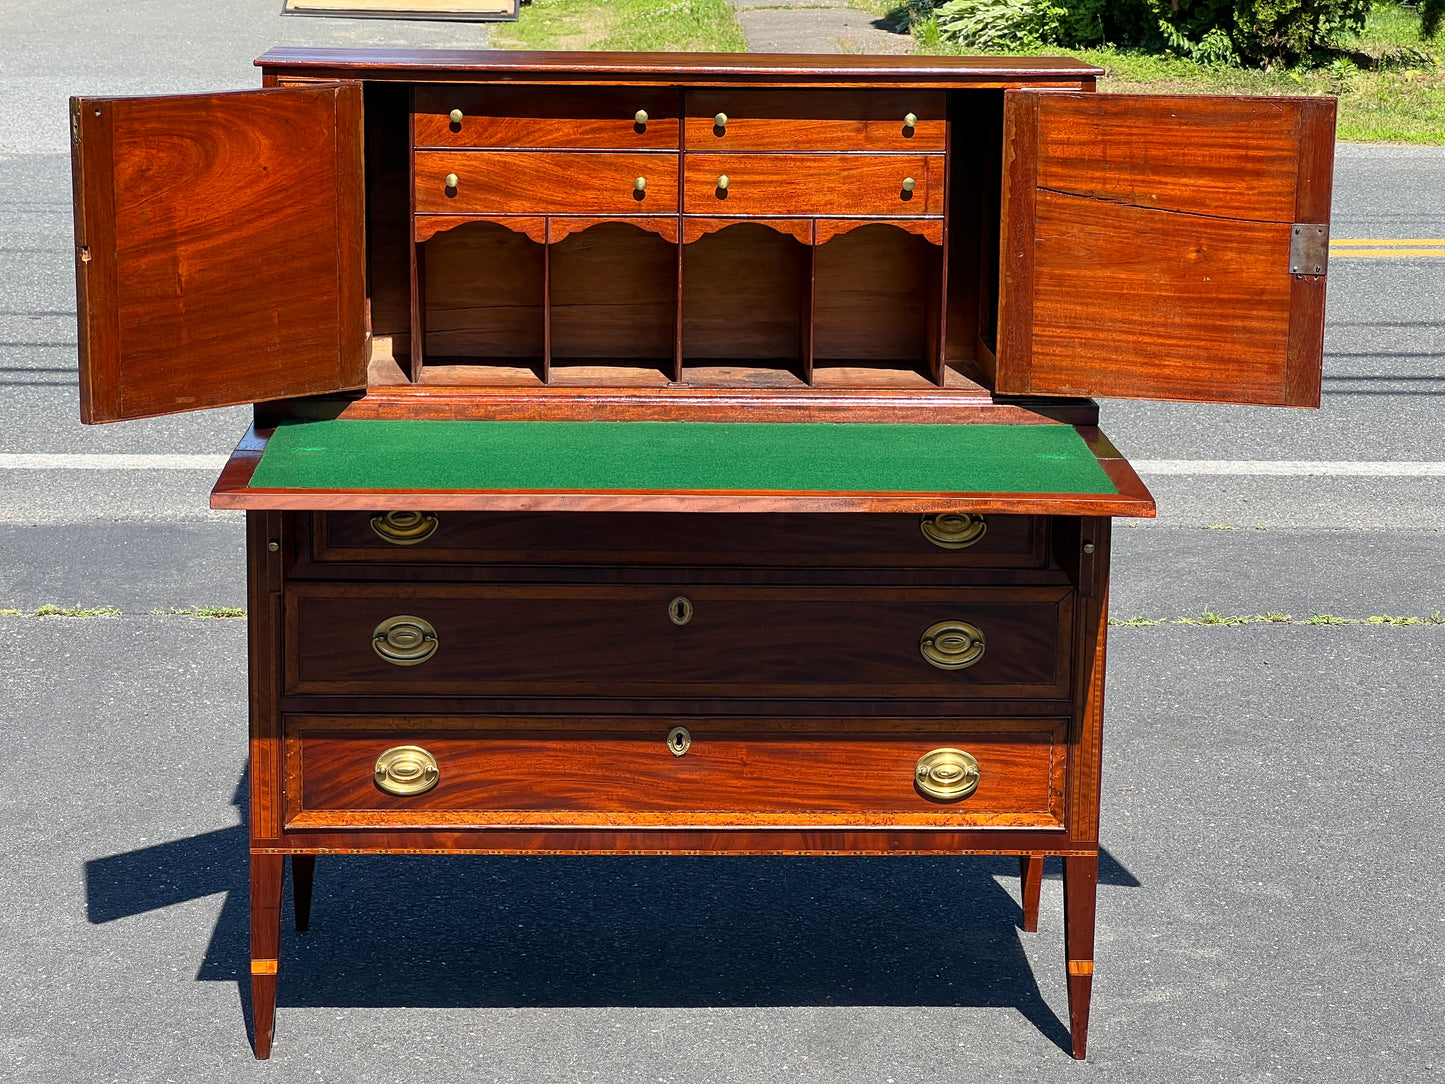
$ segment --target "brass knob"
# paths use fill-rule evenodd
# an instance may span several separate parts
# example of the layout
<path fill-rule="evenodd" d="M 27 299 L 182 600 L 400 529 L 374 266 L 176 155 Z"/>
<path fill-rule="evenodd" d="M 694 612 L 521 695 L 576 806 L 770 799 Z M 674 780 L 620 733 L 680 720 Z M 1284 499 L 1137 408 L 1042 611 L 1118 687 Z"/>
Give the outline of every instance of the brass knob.
<path fill-rule="evenodd" d="M 720 112 L 715 115 L 714 120 L 715 126 L 721 128 L 726 128 L 728 121 L 728 117 L 726 113 Z"/>
<path fill-rule="evenodd" d="M 420 746 L 400 746 L 387 749 L 377 758 L 374 767 L 374 780 L 377 787 L 387 793 L 398 796 L 412 796 L 427 792 L 436 786 L 439 781 L 439 766 L 434 756 Z"/>
<path fill-rule="evenodd" d="M 918 760 L 915 770 L 915 785 L 924 796 L 937 801 L 955 801 L 968 797 L 976 791 L 980 780 L 980 771 L 977 759 L 965 751 L 953 748 L 940 748 L 928 752 Z"/>
<path fill-rule="evenodd" d="M 690 622 L 694 614 L 694 606 L 686 596 L 677 596 L 668 603 L 668 612 L 671 622 L 678 626 L 684 626 Z"/>
<path fill-rule="evenodd" d="M 670 751 L 674 756 L 680 757 L 686 754 L 691 744 L 691 738 L 689 730 L 682 726 L 676 726 L 670 730 L 667 736 L 667 744 Z"/>
<path fill-rule="evenodd" d="M 463 120 L 463 112 L 459 109 L 451 109 L 449 116 L 450 122 L 455 125 L 460 125 Z"/>
<path fill-rule="evenodd" d="M 923 634 L 920 640 L 920 650 L 926 662 L 940 669 L 954 670 L 967 668 L 977 663 L 984 655 L 986 647 L 984 633 L 977 627 L 962 621 L 943 621 L 930 626 Z"/>
<path fill-rule="evenodd" d="M 458 188 L 459 180 L 458 176 L 454 173 L 450 173 L 445 177 L 444 182 L 446 188 L 454 190 Z"/>
<path fill-rule="evenodd" d="M 941 548 L 950 549 L 968 548 L 980 540 L 986 532 L 987 526 L 983 516 L 973 514 L 950 514 L 922 515 L 920 522 L 920 531 L 928 541 Z"/>
<path fill-rule="evenodd" d="M 717 180 L 716 185 L 717 189 L 725 191 L 729 188 L 730 180 L 727 175 L 720 175 Z"/>
<path fill-rule="evenodd" d="M 636 111 L 634 117 L 635 123 L 640 126 L 645 126 L 649 120 L 649 116 L 646 110 L 640 109 Z"/>
<path fill-rule="evenodd" d="M 434 513 L 409 511 L 395 511 L 374 514 L 369 522 L 374 533 L 386 542 L 401 546 L 415 545 L 429 538 L 439 527 L 439 517 Z"/>
<path fill-rule="evenodd" d="M 902 182 L 902 190 L 907 193 L 913 192 L 916 186 L 916 182 L 913 178 L 909 177 Z"/>
<path fill-rule="evenodd" d="M 905 115 L 903 122 L 905 128 L 911 129 L 916 127 L 918 118 L 916 114 L 910 112 Z"/>
<path fill-rule="evenodd" d="M 639 176 L 634 180 L 634 189 L 638 192 L 645 192 L 647 185 L 646 178 Z"/>
<path fill-rule="evenodd" d="M 377 655 L 389 663 L 400 666 L 419 665 L 432 657 L 438 649 L 439 641 L 434 627 L 423 619 L 409 615 L 399 615 L 382 621 L 373 631 L 373 648 Z"/>

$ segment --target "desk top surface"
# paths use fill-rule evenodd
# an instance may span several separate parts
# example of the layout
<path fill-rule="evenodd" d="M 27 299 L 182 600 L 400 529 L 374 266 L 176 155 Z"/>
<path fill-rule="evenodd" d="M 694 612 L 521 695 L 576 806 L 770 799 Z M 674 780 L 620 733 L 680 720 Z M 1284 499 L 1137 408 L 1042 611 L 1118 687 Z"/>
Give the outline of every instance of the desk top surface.
<path fill-rule="evenodd" d="M 1153 501 L 1127 463 L 1097 429 L 1067 425 L 506 421 L 322 420 L 287 422 L 247 434 L 213 493 L 213 507 L 302 509 L 313 508 L 766 512 L 773 511 L 980 511 L 1152 516 Z"/>

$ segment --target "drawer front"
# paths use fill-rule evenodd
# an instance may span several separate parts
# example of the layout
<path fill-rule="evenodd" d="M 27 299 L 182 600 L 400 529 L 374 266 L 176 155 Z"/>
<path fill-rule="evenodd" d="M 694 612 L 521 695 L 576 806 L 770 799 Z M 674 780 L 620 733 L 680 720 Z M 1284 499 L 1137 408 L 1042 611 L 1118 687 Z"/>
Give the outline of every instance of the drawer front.
<path fill-rule="evenodd" d="M 693 151 L 853 151 L 944 152 L 946 131 L 946 97 L 942 91 L 869 91 L 712 89 L 689 91 L 686 100 L 686 146 Z M 727 117 L 726 125 L 717 124 L 718 113 Z M 914 125 L 905 124 L 911 113 Z"/>
<path fill-rule="evenodd" d="M 292 693 L 625 697 L 664 695 L 736 697 L 1067 697 L 1072 593 L 1061 587 L 953 588 L 638 586 L 513 586 L 295 583 L 287 591 L 286 688 Z M 946 669 L 928 660 L 958 661 L 962 652 L 971 665 Z M 957 624 L 968 628 L 955 636 L 943 629 Z"/>
<path fill-rule="evenodd" d="M 400 513 L 332 512 L 312 514 L 310 556 L 316 563 L 381 562 L 391 565 L 549 564 L 746 567 L 1043 568 L 1045 560 L 1044 518 L 1012 515 L 960 516 L 790 514 L 701 516 L 681 514 L 511 513 Z"/>
<path fill-rule="evenodd" d="M 648 215 L 677 212 L 677 155 L 652 153 L 592 153 L 496 151 L 418 151 L 415 158 L 416 212 L 444 214 L 535 214 Z M 447 188 L 448 175 L 456 175 L 456 188 Z M 639 177 L 645 181 L 645 189 L 635 187 Z"/>
<path fill-rule="evenodd" d="M 295 715 L 287 717 L 287 827 L 551 827 L 904 826 L 1058 827 L 1061 823 L 1067 730 L 1064 719 L 940 720 L 795 720 L 661 717 L 653 719 L 419 717 L 405 718 Z M 929 797 L 916 781 L 919 759 L 938 749 L 960 749 L 976 762 L 976 788 L 964 797 Z"/>
<path fill-rule="evenodd" d="M 417 86 L 414 101 L 413 136 L 415 146 L 425 148 L 517 148 L 642 150 L 679 148 L 678 97 L 676 90 L 651 88 L 555 88 L 523 86 L 470 86 L 454 85 Z"/>
<path fill-rule="evenodd" d="M 683 205 L 685 213 L 713 216 L 826 216 L 909 217 L 942 215 L 944 160 L 943 155 L 725 154 L 686 154 Z"/>

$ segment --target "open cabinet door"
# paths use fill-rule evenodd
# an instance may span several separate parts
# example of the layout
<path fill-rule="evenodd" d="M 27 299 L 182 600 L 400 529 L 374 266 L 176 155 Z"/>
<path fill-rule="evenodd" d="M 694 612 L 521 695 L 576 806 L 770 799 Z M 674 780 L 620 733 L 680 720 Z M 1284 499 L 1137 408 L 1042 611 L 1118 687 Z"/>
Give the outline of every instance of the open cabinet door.
<path fill-rule="evenodd" d="M 366 383 L 362 118 L 361 84 L 347 83 L 217 94 L 134 98 L 73 98 L 71 112 L 82 421 L 104 422 L 363 387 Z"/>
<path fill-rule="evenodd" d="M 1319 406 L 1335 110 L 1334 99 L 1203 97 L 1009 91 L 1004 104 L 1004 157 L 996 391 L 1009 394 L 1093 396 L 1300 406 Z"/>

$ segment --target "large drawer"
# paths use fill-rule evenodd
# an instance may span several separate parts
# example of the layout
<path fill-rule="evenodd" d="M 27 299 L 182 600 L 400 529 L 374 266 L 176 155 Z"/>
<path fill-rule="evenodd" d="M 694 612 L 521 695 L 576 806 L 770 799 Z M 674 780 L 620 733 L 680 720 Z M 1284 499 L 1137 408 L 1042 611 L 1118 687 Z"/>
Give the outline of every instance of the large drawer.
<path fill-rule="evenodd" d="M 1072 594 L 1063 587 L 879 588 L 790 587 L 363 584 L 292 583 L 286 593 L 286 690 L 298 694 L 344 694 L 641 697 L 664 695 L 735 697 L 1006 697 L 1061 698 L 1068 696 Z"/>
<path fill-rule="evenodd" d="M 417 151 L 415 157 L 415 210 L 423 214 L 524 214 L 651 215 L 678 211 L 678 162 L 676 154 L 543 151 Z M 448 186 L 447 179 L 454 176 L 457 184 Z"/>
<path fill-rule="evenodd" d="M 944 92 L 920 90 L 758 90 L 721 88 L 689 91 L 686 100 L 686 145 L 691 151 L 857 151 L 944 152 L 946 130 L 946 100 Z M 726 117 L 726 124 L 718 125 L 718 113 Z"/>
<path fill-rule="evenodd" d="M 824 216 L 909 217 L 942 215 L 944 200 L 944 155 L 802 154 L 694 154 L 685 154 L 683 207 L 686 214 L 717 216 Z"/>
<path fill-rule="evenodd" d="M 834 827 L 935 826 L 1056 827 L 1061 823 L 1067 723 L 1062 718 L 981 720 L 795 720 L 680 717 L 596 718 L 361 717 L 328 715 L 287 716 L 287 826 L 292 827 L 550 827 L 583 826 L 703 827 L 804 825 Z M 976 763 L 958 758 L 961 797 L 929 796 L 918 778 L 919 760 L 935 750 L 960 750 Z"/>
<path fill-rule="evenodd" d="M 310 519 L 309 559 L 320 564 L 355 562 L 418 565 L 475 565 L 480 564 L 671 565 L 732 567 L 1043 568 L 1045 560 L 1044 518 L 1018 515 L 868 515 L 814 514 L 728 515 L 564 513 L 417 513 L 317 512 Z"/>
<path fill-rule="evenodd" d="M 678 91 L 668 88 L 552 88 L 532 86 L 472 86 L 454 84 L 416 86 L 414 102 L 413 140 L 416 147 L 532 148 L 629 150 L 678 148 Z"/>

